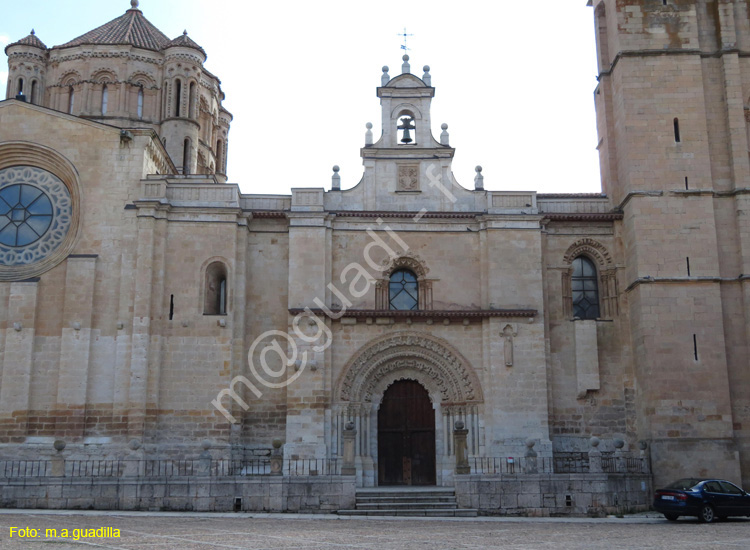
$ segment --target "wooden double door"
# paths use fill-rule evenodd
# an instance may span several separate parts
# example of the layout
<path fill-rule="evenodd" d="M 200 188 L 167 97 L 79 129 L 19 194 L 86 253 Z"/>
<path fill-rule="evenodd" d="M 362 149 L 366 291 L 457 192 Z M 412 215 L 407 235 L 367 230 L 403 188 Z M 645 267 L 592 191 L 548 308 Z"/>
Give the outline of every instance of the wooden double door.
<path fill-rule="evenodd" d="M 378 485 L 434 485 L 436 481 L 435 426 L 435 413 L 427 391 L 420 383 L 410 380 L 402 380 L 394 383 L 385 392 L 378 414 Z"/>

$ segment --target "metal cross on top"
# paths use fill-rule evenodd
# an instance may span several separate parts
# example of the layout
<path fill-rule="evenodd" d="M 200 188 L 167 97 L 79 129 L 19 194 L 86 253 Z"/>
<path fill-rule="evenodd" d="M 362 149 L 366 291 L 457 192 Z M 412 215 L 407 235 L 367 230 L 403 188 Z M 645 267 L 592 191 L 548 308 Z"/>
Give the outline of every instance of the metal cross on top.
<path fill-rule="evenodd" d="M 397 35 L 403 37 L 404 42 L 401 46 L 401 49 L 405 51 L 409 51 L 411 49 L 407 47 L 407 37 L 411 37 L 415 35 L 411 34 L 407 34 L 406 29 L 405 27 L 403 33 L 400 33 Z"/>

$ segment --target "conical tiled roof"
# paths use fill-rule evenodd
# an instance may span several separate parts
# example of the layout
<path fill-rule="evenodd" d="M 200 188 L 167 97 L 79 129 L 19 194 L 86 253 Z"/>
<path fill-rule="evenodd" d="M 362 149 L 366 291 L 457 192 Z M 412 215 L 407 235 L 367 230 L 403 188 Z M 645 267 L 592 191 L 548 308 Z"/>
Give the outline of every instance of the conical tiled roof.
<path fill-rule="evenodd" d="M 186 31 L 184 31 L 183 34 L 167 43 L 162 49 L 165 49 L 170 47 L 177 46 L 186 47 L 195 49 L 199 51 L 206 57 L 206 53 L 203 48 L 190 38 L 188 36 Z"/>
<path fill-rule="evenodd" d="M 139 48 L 157 51 L 161 50 L 166 44 L 170 42 L 169 38 L 146 19 L 140 10 L 135 7 L 127 10 L 125 14 L 83 35 L 55 48 L 64 48 L 82 45 L 132 45 Z"/>
<path fill-rule="evenodd" d="M 9 47 L 19 45 L 32 46 L 41 49 L 46 50 L 47 48 L 45 44 L 35 35 L 35 31 L 32 29 L 30 34 L 24 38 L 20 40 L 10 44 L 5 48 L 6 54 Z"/>

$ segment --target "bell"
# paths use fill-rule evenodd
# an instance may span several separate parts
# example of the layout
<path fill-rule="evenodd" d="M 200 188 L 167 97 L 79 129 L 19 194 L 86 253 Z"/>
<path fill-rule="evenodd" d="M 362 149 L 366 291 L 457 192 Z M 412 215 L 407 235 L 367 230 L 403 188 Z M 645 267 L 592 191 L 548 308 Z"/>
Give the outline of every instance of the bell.
<path fill-rule="evenodd" d="M 401 140 L 400 139 L 401 143 L 408 144 L 413 141 L 410 136 L 410 130 L 415 128 L 412 124 L 412 118 L 408 117 L 401 118 L 402 124 L 397 128 L 404 131 L 403 136 Z"/>

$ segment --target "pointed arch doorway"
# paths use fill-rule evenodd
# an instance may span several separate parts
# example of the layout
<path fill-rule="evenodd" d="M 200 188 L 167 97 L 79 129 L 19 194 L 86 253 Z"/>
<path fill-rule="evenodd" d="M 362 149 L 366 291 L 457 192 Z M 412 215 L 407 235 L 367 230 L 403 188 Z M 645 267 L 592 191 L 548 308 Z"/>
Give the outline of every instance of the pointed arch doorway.
<path fill-rule="evenodd" d="M 378 485 L 436 485 L 435 412 L 428 392 L 420 383 L 413 380 L 400 380 L 393 383 L 385 392 L 378 411 Z"/>

